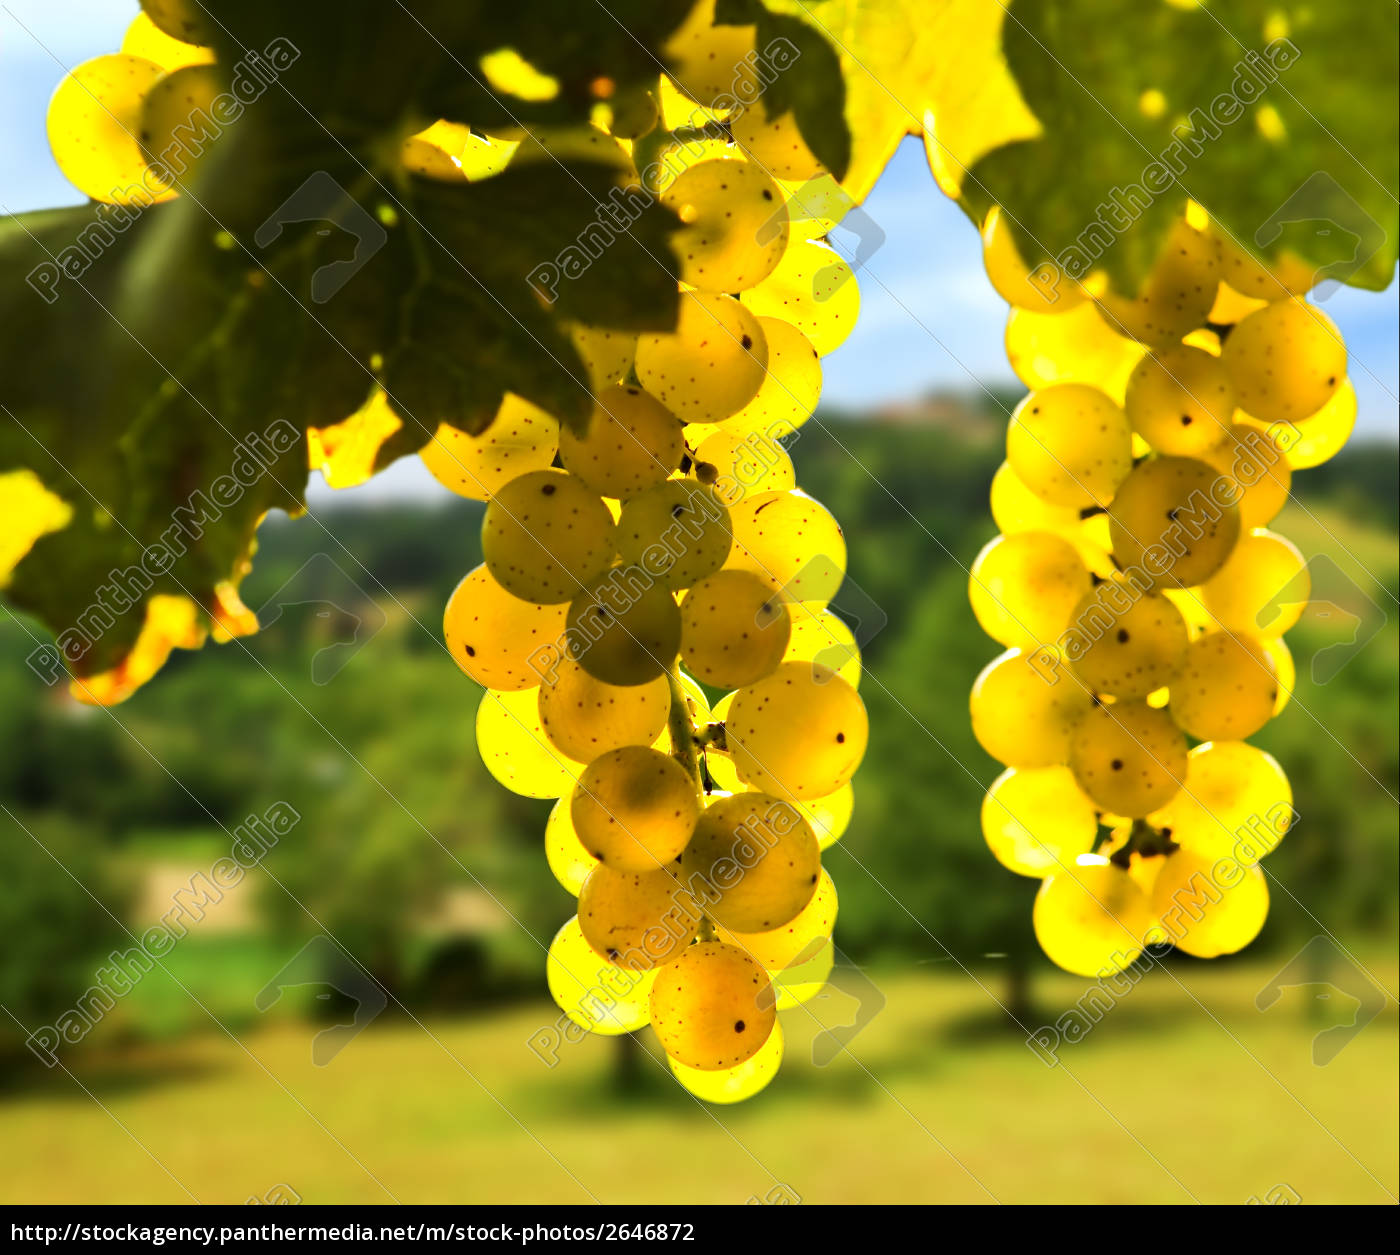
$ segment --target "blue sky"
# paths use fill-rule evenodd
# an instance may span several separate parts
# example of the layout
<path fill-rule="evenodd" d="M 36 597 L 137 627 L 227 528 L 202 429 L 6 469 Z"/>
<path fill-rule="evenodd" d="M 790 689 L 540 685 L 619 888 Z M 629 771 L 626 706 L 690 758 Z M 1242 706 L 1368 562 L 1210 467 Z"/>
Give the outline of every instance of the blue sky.
<path fill-rule="evenodd" d="M 861 279 L 862 313 L 856 329 L 846 344 L 826 360 L 825 400 L 843 407 L 864 408 L 907 399 L 940 389 L 969 389 L 982 382 L 1012 382 L 1001 345 L 1006 309 L 982 274 L 975 230 L 957 207 L 936 189 L 917 140 L 904 144 L 864 208 L 886 235 Z M 49 155 L 43 129 L 47 99 L 65 67 L 115 48 L 137 5 L 114 0 L 7 0 L 0 10 L 0 203 L 11 212 L 78 202 L 82 199 L 59 175 Z M 1360 429 L 1395 436 L 1400 385 L 1400 298 L 1395 284 L 1380 295 L 1344 289 L 1327 301 L 1326 310 L 1342 329 L 1352 358 L 1351 375 L 1361 401 Z M 388 473 L 371 491 L 412 491 L 427 482 L 425 473 L 405 465 Z"/>

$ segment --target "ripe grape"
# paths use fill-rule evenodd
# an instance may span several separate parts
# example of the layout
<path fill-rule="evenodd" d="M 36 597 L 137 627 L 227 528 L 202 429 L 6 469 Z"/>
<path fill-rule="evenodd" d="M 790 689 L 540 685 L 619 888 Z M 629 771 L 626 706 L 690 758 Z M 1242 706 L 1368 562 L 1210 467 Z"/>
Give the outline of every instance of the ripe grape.
<path fill-rule="evenodd" d="M 669 1067 L 681 1086 L 697 1097 L 709 1103 L 728 1104 L 743 1101 L 755 1095 L 765 1088 L 777 1074 L 783 1058 L 784 1040 L 780 1022 L 775 1020 L 767 1040 L 760 1049 L 743 1062 L 731 1068 L 712 1070 L 691 1067 L 674 1058 L 668 1058 Z M 781 990 L 778 1001 L 781 1007 Z"/>
<path fill-rule="evenodd" d="M 597 679 L 572 659 L 559 660 L 552 676 L 546 676 L 538 691 L 539 722 L 550 745 L 578 763 L 588 763 L 602 753 L 629 745 L 652 745 L 665 725 L 670 707 L 669 687 L 663 675 L 641 685 L 616 686 Z"/>
<path fill-rule="evenodd" d="M 464 577 L 452 594 L 444 613 L 444 637 L 449 653 L 465 673 L 484 687 L 510 692 L 534 688 L 542 680 L 537 665 L 554 656 L 565 627 L 565 605 L 540 605 L 524 601 L 503 590 L 483 564 Z"/>
<path fill-rule="evenodd" d="M 1226 369 L 1217 357 L 1199 348 L 1179 343 L 1147 355 L 1133 370 L 1127 385 L 1125 411 L 1132 428 L 1160 453 L 1189 457 L 1206 457 L 1225 441 L 1235 409 L 1235 392 Z"/>
<path fill-rule="evenodd" d="M 997 657 L 979 674 L 972 688 L 970 704 L 973 733 L 987 753 L 1008 766 L 1031 768 L 1047 767 L 1068 762 L 1071 732 L 1078 721 L 1093 705 L 1092 694 L 1081 685 L 1052 646 L 1030 653 L 1014 648 Z"/>
<path fill-rule="evenodd" d="M 800 491 L 770 493 L 746 498 L 729 511 L 734 543 L 726 567 L 755 573 L 786 598 L 820 610 L 836 595 L 845 577 L 847 554 L 842 528 L 820 502 Z"/>
<path fill-rule="evenodd" d="M 736 688 L 753 683 L 771 673 L 782 660 L 791 632 L 791 618 L 783 598 L 766 582 L 750 572 L 739 570 L 722 570 L 693 585 L 680 603 L 681 651 L 686 665 L 700 681 L 720 688 Z"/>
<path fill-rule="evenodd" d="M 663 580 L 673 589 L 686 589 L 721 568 L 729 556 L 733 542 L 730 516 L 715 490 L 689 480 L 670 480 L 626 502 L 617 525 L 617 546 L 625 563 L 639 565 L 650 575 Z"/>
<path fill-rule="evenodd" d="M 585 434 L 579 435 L 566 428 L 560 435 L 560 457 L 564 468 L 599 495 L 625 500 L 666 481 L 680 463 L 683 450 L 682 426 L 673 414 L 651 395 L 635 385 L 614 385 L 599 392 Z"/>
<path fill-rule="evenodd" d="M 836 791 L 849 781 L 864 754 L 868 738 L 868 718 L 858 692 L 829 669 L 812 662 L 784 662 L 768 677 L 737 692 L 726 718 L 726 740 L 740 777 L 750 786 L 781 797 L 799 799 L 817 798 Z"/>
<path fill-rule="evenodd" d="M 1185 739 L 1167 711 L 1149 706 L 1146 702 L 1123 700 L 1095 706 L 1078 723 L 1071 738 L 1069 765 L 1082 790 L 1103 809 L 1115 815 L 1134 817 L 1145 816 L 1165 805 L 1180 788 L 1187 771 L 1187 748 Z"/>
<path fill-rule="evenodd" d="M 1180 727 L 1196 740 L 1242 740 L 1260 729 L 1273 716 L 1278 698 L 1278 683 L 1274 665 L 1260 641 L 1228 632 L 1212 632 L 1203 636 L 1188 646 L 1180 672 L 1171 684 L 1170 711 Z"/>
<path fill-rule="evenodd" d="M 597 954 L 613 965 L 635 973 L 675 962 L 685 951 L 698 932 L 700 919 L 692 899 L 669 869 L 655 869 L 638 872 L 620 872 L 601 863 L 591 871 L 581 887 L 578 904 L 578 919 L 583 937 Z"/>
<path fill-rule="evenodd" d="M 1358 405 L 1354 387 L 1349 380 L 1344 380 L 1331 398 L 1319 411 L 1291 425 L 1269 425 L 1268 429 L 1283 449 L 1289 466 L 1294 470 L 1309 469 L 1329 460 L 1344 447 L 1355 425 Z M 1243 419 L 1252 424 L 1260 422 L 1242 414 Z"/>
<path fill-rule="evenodd" d="M 744 432 L 756 432 L 775 440 L 794 431 L 807 421 L 816 408 L 822 390 L 822 372 L 819 354 L 801 330 L 780 318 L 764 316 L 757 319 L 766 339 L 768 352 L 766 371 L 758 390 L 751 400 L 724 422 L 724 428 Z"/>
<path fill-rule="evenodd" d="M 568 604 L 566 642 L 569 655 L 594 677 L 614 686 L 644 685 L 669 670 L 680 649 L 681 616 L 671 592 L 637 567 L 618 566 L 606 573 Z"/>
<path fill-rule="evenodd" d="M 485 563 L 495 579 L 508 591 L 525 600 L 543 604 L 570 601 L 610 566 L 615 550 L 616 526 L 601 498 L 568 472 L 553 469 L 527 472 L 502 487 L 491 497 L 482 523 L 482 546 Z"/>
<path fill-rule="evenodd" d="M 1235 386 L 1240 408 L 1263 422 L 1299 422 L 1323 408 L 1339 388 L 1347 373 L 1347 352 L 1340 333 L 1328 315 L 1297 298 L 1288 298 L 1263 307 L 1235 326 L 1223 345 L 1222 360 Z"/>
<path fill-rule="evenodd" d="M 829 668 L 853 687 L 858 688 L 861 675 L 861 653 L 854 634 L 844 621 L 828 610 L 816 610 L 804 604 L 795 603 L 789 606 L 792 629 L 782 661 L 805 661 Z"/>
<path fill-rule="evenodd" d="M 1193 459 L 1162 456 L 1138 465 L 1124 482 L 1109 509 L 1114 559 L 1121 570 L 1130 573 L 1138 582 L 1172 584 L 1188 587 L 1199 585 L 1224 566 L 1240 534 L 1240 514 L 1232 483 L 1207 463 Z"/>
<path fill-rule="evenodd" d="M 1011 306 L 1044 314 L 1065 313 L 1085 300 L 1085 293 L 1078 283 L 1064 275 L 1050 261 L 1032 269 L 1024 261 L 1016 244 L 1009 219 L 1004 216 L 1000 206 L 992 206 L 982 228 L 983 262 L 988 278 L 995 289 Z"/>
<path fill-rule="evenodd" d="M 158 26 L 145 11 L 141 11 L 130 23 L 123 38 L 120 51 L 125 54 L 155 62 L 168 72 L 187 65 L 210 63 L 215 59 L 212 50 L 172 36 Z"/>
<path fill-rule="evenodd" d="M 1153 267 L 1136 296 L 1125 296 L 1109 291 L 1099 301 L 1108 325 L 1121 333 L 1158 348 L 1177 342 L 1205 321 L 1214 302 L 1219 280 L 1219 254 L 1214 238 L 1183 219 L 1172 226 Z"/>
<path fill-rule="evenodd" d="M 547 951 L 546 978 L 549 990 L 556 1003 L 571 1021 L 590 1032 L 608 1036 L 636 1031 L 650 1022 L 650 995 L 655 976 L 655 970 L 639 971 L 625 970 L 600 957 L 584 937 L 577 919 L 572 917 L 557 933 Z"/>
<path fill-rule="evenodd" d="M 678 280 L 696 289 L 716 293 L 735 293 L 754 286 L 773 272 L 788 245 L 787 212 L 778 189 L 769 176 L 753 162 L 720 158 L 692 165 L 677 176 L 660 196 L 661 203 L 675 213 L 683 225 L 670 238 L 679 262 Z"/>
<path fill-rule="evenodd" d="M 993 476 L 989 495 L 992 516 L 1000 532 L 1007 535 L 1029 531 L 1047 531 L 1063 535 L 1068 539 L 1078 533 L 1082 519 L 1079 508 L 1053 504 L 1031 490 L 1017 474 L 1008 461 L 1004 461 Z"/>
<path fill-rule="evenodd" d="M 664 59 L 677 86 L 692 100 L 706 108 L 732 108 L 741 101 L 755 98 L 760 88 L 755 68 L 755 26 L 714 25 L 716 0 L 699 0 L 684 22 L 676 29 L 662 49 Z"/>
<path fill-rule="evenodd" d="M 1290 783 L 1277 761 L 1266 752 L 1241 741 L 1215 741 L 1196 746 L 1189 754 L 1184 787 L 1168 804 L 1149 818 L 1182 847 L 1208 859 L 1229 857 L 1251 865 L 1273 850 L 1295 820 Z"/>
<path fill-rule="evenodd" d="M 1187 625 L 1178 608 L 1163 595 L 1143 591 L 1127 580 L 1107 580 L 1097 586 L 1076 605 L 1062 648 L 1077 676 L 1093 691 L 1122 698 L 1144 698 L 1171 681 L 1184 657 L 1188 643 Z"/>
<path fill-rule="evenodd" d="M 1230 426 L 1223 444 L 1201 457 L 1219 471 L 1228 476 L 1235 486 L 1243 531 L 1265 526 L 1277 515 L 1287 501 L 1290 493 L 1292 476 L 1286 453 L 1271 433 L 1246 424 Z"/>
<path fill-rule="evenodd" d="M 1063 765 L 1034 768 L 1010 768 L 999 776 L 986 793 L 981 810 L 981 830 L 994 856 L 1004 866 L 1020 875 L 1039 878 L 1074 866 L 1076 858 L 1091 851 L 1099 824 L 1094 804 L 1078 786 L 1072 773 Z"/>
<path fill-rule="evenodd" d="M 637 333 L 579 323 L 568 323 L 567 330 L 570 338 L 583 361 L 591 389 L 596 395 L 611 386 L 624 381 L 632 369 L 635 360 Z"/>
<path fill-rule="evenodd" d="M 1059 967 L 1074 974 L 1091 978 L 1102 977 L 1126 969 L 1139 955 L 1152 924 L 1149 900 L 1127 872 L 1098 855 L 1084 854 L 1070 866 L 1046 877 L 1036 896 L 1032 916 L 1035 935 L 1044 953 Z"/>
<path fill-rule="evenodd" d="M 818 839 L 819 848 L 824 851 L 839 840 L 850 824 L 854 809 L 854 788 L 849 782 L 833 793 L 814 799 L 789 799 L 812 828 Z"/>
<path fill-rule="evenodd" d="M 1288 703 L 1296 686 L 1297 672 L 1291 652 L 1282 636 L 1261 638 L 1259 643 L 1269 658 L 1275 672 L 1277 693 L 1273 714 L 1277 716 Z"/>
<path fill-rule="evenodd" d="M 1316 269 L 1291 253 L 1265 263 L 1250 254 L 1225 231 L 1216 228 L 1214 232 L 1220 253 L 1222 280 L 1237 292 L 1247 297 L 1270 302 L 1305 293 L 1313 285 Z"/>
<path fill-rule="evenodd" d="M 798 914 L 784 924 L 768 931 L 738 932 L 716 923 L 715 931 L 717 939 L 742 948 L 776 979 L 786 969 L 797 966 L 833 934 L 837 914 L 838 902 L 834 883 L 826 870 L 819 872 L 818 884 L 810 899 Z"/>
<path fill-rule="evenodd" d="M 548 413 L 517 395 L 507 392 L 490 426 L 481 435 L 473 436 L 447 424 L 440 425 L 432 441 L 420 451 L 420 457 L 436 479 L 453 492 L 470 500 L 487 501 L 514 478 L 551 467 L 559 447 L 560 431 L 558 422 Z"/>
<path fill-rule="evenodd" d="M 1242 864 L 1231 858 L 1205 858 L 1181 848 L 1165 858 L 1152 890 L 1152 914 L 1162 920 L 1166 937 L 1182 952 L 1201 958 L 1213 958 L 1240 951 L 1260 934 L 1268 914 L 1269 894 L 1265 874 L 1257 864 Z"/>
<path fill-rule="evenodd" d="M 700 816 L 681 858 L 679 877 L 719 924 L 741 932 L 766 932 L 788 923 L 809 903 L 816 889 L 820 870 L 820 855 L 816 836 L 804 818 L 790 803 L 765 793 L 747 792 L 713 801 Z"/>
<path fill-rule="evenodd" d="M 741 293 L 742 303 L 757 316 L 786 320 L 801 332 L 820 356 L 826 356 L 842 344 L 854 328 L 859 310 L 859 291 L 852 269 L 841 256 L 827 245 L 812 241 L 802 241 L 787 249 L 774 271 L 763 282 Z"/>
<path fill-rule="evenodd" d="M 1007 460 L 1019 479 L 1033 492 L 1052 504 L 1079 509 L 1107 504 L 1132 469 L 1131 431 L 1123 409 L 1099 389 L 1083 384 L 1058 384 L 1031 393 L 1015 408 L 1007 433 Z"/>
<path fill-rule="evenodd" d="M 696 479 L 713 488 L 720 500 L 731 509 L 746 497 L 791 490 L 797 485 L 792 460 L 782 446 L 762 433 L 731 430 L 727 423 L 717 427 L 699 428 L 710 433 L 701 438 L 694 455 Z"/>
<path fill-rule="evenodd" d="M 681 294 L 675 331 L 642 334 L 637 341 L 635 369 L 641 384 L 685 423 L 717 423 L 735 414 L 756 397 L 765 376 L 768 358 L 767 340 L 756 315 L 731 296 L 687 290 Z"/>
<path fill-rule="evenodd" d="M 1310 576 L 1305 560 L 1295 545 L 1279 534 L 1259 528 L 1240 539 L 1228 562 L 1201 587 L 1205 606 L 1224 628 L 1239 633 L 1264 636 L 1281 635 L 1296 624 L 1307 606 L 1310 594 Z"/>
<path fill-rule="evenodd" d="M 1057 641 L 1069 623 L 1076 604 L 1092 587 L 1091 575 L 1075 547 L 1062 537 L 1046 532 L 1026 532 L 996 538 L 983 548 L 970 569 L 969 598 L 977 621 L 989 636 L 1006 646 L 1029 650 Z"/>
<path fill-rule="evenodd" d="M 175 39 L 188 43 L 204 46 L 210 44 L 217 33 L 218 27 L 215 21 L 206 11 L 204 5 L 197 0 L 141 0 L 141 9 L 160 30 Z"/>
<path fill-rule="evenodd" d="M 822 172 L 821 164 L 808 146 L 797 123 L 796 115 L 792 110 L 773 116 L 769 114 L 761 101 L 755 101 L 732 119 L 730 129 L 734 140 L 751 160 L 774 178 L 803 181 L 814 178 Z"/>
<path fill-rule="evenodd" d="M 694 781 L 678 761 L 656 750 L 640 746 L 625 746 L 594 758 L 581 775 L 571 798 L 572 824 L 584 848 L 612 869 L 627 872 L 649 871 L 675 861 L 686 847 L 700 812 Z"/>
<path fill-rule="evenodd" d="M 1106 323 L 1094 302 L 1086 302 L 1063 313 L 1041 313 L 1013 308 L 1006 325 L 1005 344 L 1008 360 L 1015 374 L 1032 390 L 1057 384 L 1076 382 L 1093 385 L 1121 404 L 1130 374 L 1146 351 L 1141 344 L 1119 335 Z"/>
<path fill-rule="evenodd" d="M 514 692 L 488 691 L 482 695 L 476 718 L 476 741 L 483 764 L 494 778 L 512 792 L 533 798 L 558 798 L 569 792 L 578 776 L 579 766 L 557 750 L 545 736 L 538 710 L 538 698 L 534 689 Z"/>
<path fill-rule="evenodd" d="M 651 1023 L 667 1055 L 685 1065 L 705 1071 L 718 1071 L 735 1067 L 759 1053 L 777 1023 L 772 986 L 766 972 L 740 948 L 720 942 L 703 942 L 690 947 L 656 979 L 651 996 Z"/>
<path fill-rule="evenodd" d="M 573 826 L 571 811 L 571 798 L 566 796 L 559 799 L 552 808 L 546 824 L 544 839 L 546 858 L 549 866 L 559 883 L 574 896 L 578 896 L 583 882 L 594 867 L 599 866 L 599 860 L 584 848 Z"/>

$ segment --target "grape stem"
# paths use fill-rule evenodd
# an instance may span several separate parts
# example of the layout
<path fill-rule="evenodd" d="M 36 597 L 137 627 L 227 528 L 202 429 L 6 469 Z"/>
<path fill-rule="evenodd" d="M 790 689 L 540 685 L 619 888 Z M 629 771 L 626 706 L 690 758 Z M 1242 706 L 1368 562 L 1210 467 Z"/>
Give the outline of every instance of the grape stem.
<path fill-rule="evenodd" d="M 698 793 L 702 791 L 703 785 L 697 751 L 696 730 L 689 716 L 687 698 L 679 680 L 678 667 L 674 665 L 666 672 L 670 694 L 670 705 L 668 717 L 668 728 L 672 749 L 672 756 L 686 771 L 692 780 Z"/>
<path fill-rule="evenodd" d="M 1159 829 L 1152 826 L 1144 819 L 1139 818 L 1134 820 L 1128 839 L 1120 848 L 1109 855 L 1109 861 L 1123 870 L 1130 870 L 1132 856 L 1151 857 L 1169 854 L 1179 847 L 1171 840 L 1170 829 Z"/>
<path fill-rule="evenodd" d="M 713 747 L 722 752 L 727 750 L 726 734 L 726 724 L 722 721 L 709 723 L 696 730 L 696 741 L 703 748 Z"/>

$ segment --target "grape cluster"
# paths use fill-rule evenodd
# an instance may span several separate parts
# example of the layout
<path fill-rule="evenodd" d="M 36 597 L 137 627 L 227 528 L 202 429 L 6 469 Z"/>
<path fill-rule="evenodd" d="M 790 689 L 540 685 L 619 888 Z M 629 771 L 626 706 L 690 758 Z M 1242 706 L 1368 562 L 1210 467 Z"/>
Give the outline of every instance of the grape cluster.
<path fill-rule="evenodd" d="M 1290 261 L 1269 269 L 1241 249 L 1193 203 L 1172 229 L 1154 267 L 1135 297 L 1024 264 L 1006 219 L 994 208 L 983 227 L 984 263 L 992 285 L 1012 305 L 1006 343 L 1012 367 L 1031 390 L 1010 417 L 1004 462 L 990 485 L 991 511 L 1000 530 L 971 567 L 970 601 L 982 630 L 1007 649 L 976 678 L 970 701 L 974 733 L 984 749 L 1007 768 L 987 791 L 980 819 L 990 851 L 1009 870 L 1042 880 L 1033 909 L 1034 933 L 1047 956 L 1065 970 L 1096 978 L 1127 968 L 1148 945 L 1168 943 L 1198 958 L 1234 953 L 1252 941 L 1265 923 L 1270 895 L 1260 864 L 1296 819 L 1288 779 L 1274 758 L 1246 741 L 1288 704 L 1296 675 L 1284 637 L 1308 601 L 1308 571 L 1299 549 L 1268 526 L 1288 499 L 1293 473 L 1326 460 L 1343 445 L 1357 416 L 1342 337 L 1327 316 L 1304 299 L 1311 273 Z"/>
<path fill-rule="evenodd" d="M 558 799 L 544 829 L 547 862 L 578 906 L 548 947 L 547 983 L 562 1012 L 582 1031 L 614 1036 L 651 1025 L 680 1084 L 707 1101 L 730 1102 L 755 1094 L 777 1073 L 783 1041 L 776 1013 L 814 997 L 832 969 L 836 890 L 820 859 L 852 816 L 852 778 L 867 745 L 867 717 L 857 690 L 861 657 L 848 627 L 828 608 L 845 575 L 842 529 L 820 503 L 800 490 L 783 443 L 811 416 L 821 389 L 820 356 L 840 343 L 854 323 L 857 296 L 851 270 L 821 239 L 832 223 L 788 207 L 819 169 L 786 150 L 779 178 L 758 152 L 796 135 L 732 116 L 734 140 L 661 138 L 651 181 L 682 224 L 675 237 L 681 305 L 674 331 L 636 336 L 579 324 L 572 333 L 589 372 L 595 409 L 580 432 L 514 395 L 480 437 L 444 425 L 421 454 L 430 471 L 453 492 L 484 502 L 483 563 L 463 579 L 445 608 L 445 642 L 462 671 L 485 688 L 475 721 L 479 753 L 492 776 L 519 795 Z M 685 74 L 687 64 L 714 70 L 683 29 L 677 82 L 663 78 L 659 125 L 686 107 L 709 122 L 715 91 Z M 632 146 L 598 128 L 592 133 L 631 162 Z"/>

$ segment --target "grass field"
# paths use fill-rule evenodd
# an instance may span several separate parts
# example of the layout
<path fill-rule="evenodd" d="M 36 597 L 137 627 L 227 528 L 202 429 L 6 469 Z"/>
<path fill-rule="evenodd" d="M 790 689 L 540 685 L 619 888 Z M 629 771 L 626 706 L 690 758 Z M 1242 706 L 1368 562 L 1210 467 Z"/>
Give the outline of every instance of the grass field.
<path fill-rule="evenodd" d="M 285 1185 L 307 1202 L 466 1202 L 738 1203 L 788 1192 L 806 1202 L 1239 1202 L 1285 1198 L 1306 1203 L 1395 1202 L 1397 1190 L 1397 1018 L 1393 999 L 1326 1067 L 1312 1063 L 1311 1041 L 1320 1026 L 1309 1005 L 1345 1023 L 1353 1016 L 1348 998 L 1319 1004 L 1316 987 L 1288 989 L 1268 1012 L 1255 1011 L 1254 995 L 1279 965 L 1182 965 L 1149 974 L 1050 1068 L 987 1014 L 999 987 L 925 968 L 876 974 L 886 1006 L 828 1067 L 814 1066 L 812 1044 L 822 1025 L 848 1022 L 856 1004 L 840 993 L 785 1015 L 788 1051 L 783 1073 L 761 1098 L 737 1108 L 703 1108 L 672 1084 L 658 1061 L 644 1055 L 637 1092 L 624 1099 L 611 1086 L 616 1044 L 595 1039 L 564 1047 L 551 1070 L 524 1044 L 555 1012 L 542 1005 L 425 1025 L 382 1017 L 324 1068 L 311 1063 L 312 1027 L 290 1019 L 241 1033 L 242 1045 L 219 1033 L 115 1055 L 76 1055 L 71 1077 L 58 1071 L 0 1098 L 0 1198 L 7 1202 L 242 1201 Z M 1079 981 L 1049 977 L 1039 987 L 1042 1006 L 1066 1008 L 1084 991 Z M 1374 981 L 1394 992 L 1397 963 L 1391 956 L 1368 965 Z"/>

